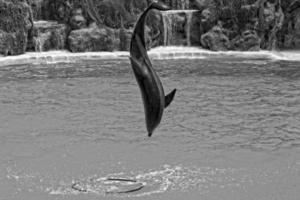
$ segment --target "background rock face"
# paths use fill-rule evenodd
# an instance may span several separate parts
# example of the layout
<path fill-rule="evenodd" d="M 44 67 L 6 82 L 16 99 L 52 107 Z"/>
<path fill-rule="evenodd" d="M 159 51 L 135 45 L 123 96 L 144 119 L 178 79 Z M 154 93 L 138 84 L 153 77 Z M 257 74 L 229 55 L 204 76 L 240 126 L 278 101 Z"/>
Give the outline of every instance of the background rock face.
<path fill-rule="evenodd" d="M 95 21 L 94 17 L 103 25 L 112 28 L 121 28 L 121 21 L 126 26 L 133 26 L 138 14 L 142 12 L 148 5 L 148 0 L 43 0 L 42 4 L 41 9 L 43 13 L 43 19 L 50 20 L 55 20 L 60 22 L 69 23 L 72 16 L 76 10 L 81 9 L 82 16 L 86 21 L 88 25 L 91 21 Z M 33 1 L 39 1 L 37 0 L 30 0 Z"/>
<path fill-rule="evenodd" d="M 88 28 L 81 29 L 79 30 L 75 30 L 71 32 L 68 38 L 69 50 L 73 52 L 98 51 L 111 51 L 116 50 L 119 46 L 119 37 L 116 31 L 112 29 L 110 29 L 100 28 L 95 25 Z"/>
<path fill-rule="evenodd" d="M 295 48 L 299 49 L 300 47 L 300 0 L 286 0 L 283 8 L 285 15 L 284 24 L 282 29 L 280 30 L 279 39 L 279 44 L 281 48 Z"/>
<path fill-rule="evenodd" d="M 164 3 L 173 9 L 190 9 L 190 2 L 192 1 L 188 0 L 162 0 L 163 4 Z"/>
<path fill-rule="evenodd" d="M 168 5 L 174 10 L 180 11 L 162 12 L 154 11 L 149 14 L 145 29 L 148 49 L 159 45 L 183 45 L 200 46 L 212 50 L 250 50 L 284 48 L 300 48 L 300 0 L 189 0 L 157 0 Z M 153 0 L 0 0 L 0 54 L 7 55 L 14 55 L 23 53 L 26 51 L 43 51 L 66 48 L 74 52 L 83 51 L 99 51 L 128 50 L 133 29 L 138 17 L 142 12 Z M 182 11 L 186 9 L 193 9 L 198 11 Z"/>
<path fill-rule="evenodd" d="M 24 53 L 26 49 L 27 41 L 28 31 L 32 26 L 32 20 L 30 11 L 30 8 L 27 3 L 21 1 L 13 0 L 0 0 L 0 54 L 7 55 L 15 55 Z"/>
<path fill-rule="evenodd" d="M 31 8 L 32 9 L 33 19 L 35 20 L 39 20 L 43 19 L 42 7 L 44 2 L 44 0 L 27 0 L 27 2 Z"/>
<path fill-rule="evenodd" d="M 215 26 L 208 32 L 202 35 L 201 39 L 201 43 L 203 47 L 214 51 L 225 51 L 230 49 L 230 42 L 228 38 L 224 33 L 224 30 L 219 26 Z"/>

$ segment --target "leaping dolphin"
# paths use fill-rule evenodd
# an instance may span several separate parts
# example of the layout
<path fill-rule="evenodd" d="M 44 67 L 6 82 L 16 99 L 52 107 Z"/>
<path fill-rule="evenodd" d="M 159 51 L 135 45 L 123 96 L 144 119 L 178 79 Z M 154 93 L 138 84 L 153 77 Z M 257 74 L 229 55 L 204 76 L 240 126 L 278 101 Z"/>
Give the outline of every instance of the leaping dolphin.
<path fill-rule="evenodd" d="M 164 11 L 170 9 L 165 6 L 157 3 L 152 3 L 142 14 L 139 18 L 135 26 L 132 37 L 130 47 L 130 58 L 133 71 L 141 92 L 144 106 L 146 123 L 148 134 L 150 138 L 154 130 L 159 124 L 161 120 L 164 109 L 171 103 L 176 93 L 176 89 L 175 89 L 165 97 L 164 90 L 161 82 L 158 76 L 152 67 L 152 65 L 148 56 L 145 43 L 144 32 L 144 26 L 146 19 L 147 14 L 150 10 L 155 9 Z"/>

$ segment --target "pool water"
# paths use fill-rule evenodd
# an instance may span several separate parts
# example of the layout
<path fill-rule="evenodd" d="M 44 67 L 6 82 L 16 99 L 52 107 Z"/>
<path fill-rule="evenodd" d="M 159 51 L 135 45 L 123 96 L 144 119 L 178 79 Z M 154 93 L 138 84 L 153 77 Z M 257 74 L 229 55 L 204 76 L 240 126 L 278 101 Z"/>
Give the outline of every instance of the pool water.
<path fill-rule="evenodd" d="M 150 139 L 147 136 L 141 95 L 128 60 L 93 60 L 68 64 L 23 65 L 0 67 L 0 199 L 50 199 L 90 200 L 97 199 L 162 199 L 245 200 L 266 200 L 275 199 L 298 200 L 300 195 L 300 61 L 279 61 L 268 59 L 215 57 L 190 60 L 183 59 L 154 61 L 153 64 L 163 83 L 166 94 L 176 87 L 178 91 L 172 104 L 165 110 L 162 121 Z M 97 181 L 107 177 L 129 178 L 144 183 L 144 189 L 128 193 L 107 193 Z M 75 183 L 79 183 L 89 191 L 80 193 L 71 187 Z"/>

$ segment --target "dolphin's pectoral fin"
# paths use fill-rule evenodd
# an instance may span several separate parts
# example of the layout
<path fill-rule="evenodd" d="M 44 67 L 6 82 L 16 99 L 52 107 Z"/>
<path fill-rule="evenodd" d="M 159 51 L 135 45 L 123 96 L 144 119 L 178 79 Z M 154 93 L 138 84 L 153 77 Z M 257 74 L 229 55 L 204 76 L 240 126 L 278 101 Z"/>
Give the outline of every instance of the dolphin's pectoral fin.
<path fill-rule="evenodd" d="M 173 99 L 177 90 L 175 89 L 167 95 L 165 97 L 165 108 L 167 108 L 169 106 Z"/>

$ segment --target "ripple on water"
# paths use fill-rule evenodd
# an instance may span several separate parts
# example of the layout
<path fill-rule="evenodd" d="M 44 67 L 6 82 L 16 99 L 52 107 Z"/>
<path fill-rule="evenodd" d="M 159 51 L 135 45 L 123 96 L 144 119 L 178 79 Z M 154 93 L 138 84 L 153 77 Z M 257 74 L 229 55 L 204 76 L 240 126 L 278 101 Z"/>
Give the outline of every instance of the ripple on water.
<path fill-rule="evenodd" d="M 162 122 L 151 139 L 146 139 L 146 133 L 142 100 L 128 61 L 91 61 L 71 64 L 33 66 L 27 65 L 0 68 L 0 180 L 0 184 L 9 185 L 14 192 L 35 191 L 48 194 L 65 195 L 77 194 L 71 186 L 75 181 L 79 181 L 91 191 L 98 187 L 101 179 L 111 176 L 132 178 L 146 185 L 140 190 L 126 195 L 131 197 L 190 190 L 206 193 L 229 189 L 233 191 L 246 189 L 255 194 L 256 189 L 263 193 L 261 188 L 270 189 L 277 194 L 276 187 L 280 188 L 287 183 L 290 188 L 299 183 L 299 165 L 293 165 L 293 171 L 281 164 L 269 165 L 265 169 L 263 163 L 257 170 L 250 167 L 238 168 L 224 167 L 222 162 L 220 167 L 203 164 L 199 166 L 203 159 L 213 162 L 217 160 L 214 152 L 220 150 L 226 154 L 244 150 L 250 153 L 279 153 L 285 150 L 296 151 L 300 146 L 300 72 L 299 63 L 283 61 L 257 61 L 253 63 L 235 59 L 215 58 L 217 59 L 155 61 L 154 66 L 160 76 L 166 91 L 177 88 L 178 92 L 172 105 L 166 109 Z M 93 165 L 96 170 L 102 163 L 112 168 L 120 159 L 129 160 L 127 166 L 132 172 L 123 172 L 119 169 L 109 174 L 100 171 L 94 176 L 88 171 L 80 171 L 77 164 L 88 158 L 87 166 Z M 66 171 L 55 171 L 49 174 L 43 173 L 43 161 L 57 160 L 50 166 L 59 167 Z M 5 177 L 1 175 L 5 171 L 4 164 L 8 161 L 22 163 L 13 170 L 6 171 Z M 71 168 L 85 175 L 61 177 L 57 174 L 67 174 Z M 29 173 L 30 167 L 20 170 L 21 166 L 37 163 L 37 173 Z M 153 166 L 141 170 L 130 166 L 140 164 L 144 166 L 154 162 Z M 162 167 L 162 161 L 175 164 Z M 236 164 L 244 161 L 242 156 L 237 158 Z M 98 195 L 107 195 L 99 190 Z M 185 163 L 196 163 L 194 167 Z M 62 157 L 71 153 L 71 157 Z M 119 157 L 112 160 L 112 155 Z M 147 155 L 152 156 L 149 162 Z"/>
<path fill-rule="evenodd" d="M 283 184 L 295 184 L 299 181 L 296 174 L 299 173 L 300 165 L 294 164 L 284 164 L 278 168 L 269 167 L 265 169 L 263 168 L 217 168 L 218 167 L 176 166 L 166 165 L 160 168 L 141 171 L 133 171 L 130 173 L 119 172 L 119 173 L 108 174 L 104 176 L 95 175 L 70 181 L 61 178 L 53 179 L 53 177 L 35 173 L 31 174 L 23 174 L 19 172 L 8 171 L 7 179 L 15 181 L 14 185 L 19 188 L 18 192 L 30 191 L 35 193 L 44 192 L 50 195 L 61 196 L 85 195 L 106 196 L 141 197 L 150 196 L 155 194 L 170 193 L 174 191 L 179 191 L 184 192 L 193 191 L 200 195 L 204 195 L 215 191 L 224 190 L 229 192 L 234 191 L 242 191 L 251 193 L 251 191 L 259 191 L 261 187 L 269 187 L 272 191 Z M 137 185 L 142 186 L 136 190 L 128 192 L 123 192 L 129 188 L 136 188 Z M 133 180 L 123 185 L 124 181 L 115 181 L 119 179 L 122 180 Z M 274 185 L 275 182 L 280 185 Z"/>

